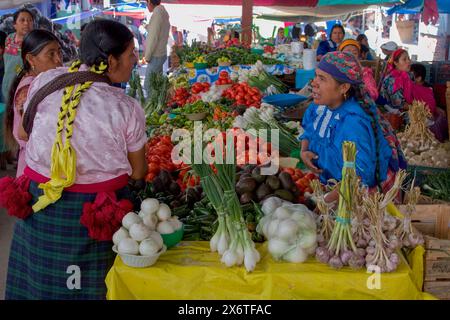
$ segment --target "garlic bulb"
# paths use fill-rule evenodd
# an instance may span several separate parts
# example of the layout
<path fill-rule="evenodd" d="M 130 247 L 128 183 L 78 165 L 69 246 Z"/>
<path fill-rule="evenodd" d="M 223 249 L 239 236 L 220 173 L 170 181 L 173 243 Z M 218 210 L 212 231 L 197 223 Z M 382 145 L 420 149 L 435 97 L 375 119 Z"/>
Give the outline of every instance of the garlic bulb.
<path fill-rule="evenodd" d="M 161 221 L 163 222 L 158 223 L 157 227 L 157 231 L 161 234 L 170 234 L 174 232 L 174 228 L 173 227 L 170 223 L 171 222 L 165 221 Z"/>

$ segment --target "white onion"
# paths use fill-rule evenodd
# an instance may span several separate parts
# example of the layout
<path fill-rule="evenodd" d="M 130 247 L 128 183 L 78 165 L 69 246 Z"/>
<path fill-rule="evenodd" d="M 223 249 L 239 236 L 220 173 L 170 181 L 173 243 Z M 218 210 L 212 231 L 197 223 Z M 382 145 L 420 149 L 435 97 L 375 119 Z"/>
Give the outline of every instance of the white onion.
<path fill-rule="evenodd" d="M 132 225 L 129 231 L 131 238 L 137 241 L 142 241 L 147 238 L 149 237 L 151 231 L 149 227 L 148 227 L 142 223 L 137 223 Z"/>
<path fill-rule="evenodd" d="M 273 238 L 269 240 L 268 249 L 269 251 L 276 260 L 279 260 L 284 253 L 288 250 L 290 246 L 289 243 L 277 238 Z"/>
<path fill-rule="evenodd" d="M 296 246 L 295 248 L 291 250 L 283 257 L 286 261 L 294 263 L 299 263 L 303 262 L 307 260 L 308 255 L 305 250 L 300 247 L 301 246 Z"/>
<path fill-rule="evenodd" d="M 263 201 L 263 202 L 261 210 L 262 210 L 264 214 L 268 215 L 269 214 L 273 214 L 277 208 L 281 206 L 282 205 L 282 201 L 280 198 L 276 197 L 271 197 L 267 199 Z"/>
<path fill-rule="evenodd" d="M 296 221 L 291 219 L 285 219 L 280 222 L 278 226 L 277 231 L 276 233 L 279 238 L 283 240 L 289 240 L 294 239 L 298 230 L 298 225 Z"/>
<path fill-rule="evenodd" d="M 279 219 L 280 220 L 286 219 L 290 218 L 292 214 L 291 213 L 288 208 L 282 207 L 280 207 L 276 209 L 274 213 L 275 218 Z"/>
<path fill-rule="evenodd" d="M 170 234 L 174 232 L 174 229 L 172 225 L 167 221 L 163 221 L 159 223 L 158 223 L 157 227 L 157 231 L 161 234 Z"/>
<path fill-rule="evenodd" d="M 171 216 L 171 212 L 170 208 L 167 204 L 161 203 L 157 212 L 158 219 L 161 221 L 165 221 L 169 219 Z"/>
<path fill-rule="evenodd" d="M 167 220 L 172 226 L 175 231 L 176 231 L 182 228 L 183 225 L 181 221 L 179 221 L 177 216 L 174 216 L 172 217 Z"/>
<path fill-rule="evenodd" d="M 121 242 L 120 241 L 126 238 L 128 238 L 130 237 L 128 232 L 124 227 L 120 227 L 114 234 L 112 239 L 114 244 L 117 245 Z"/>
<path fill-rule="evenodd" d="M 304 231 L 301 236 L 300 239 L 299 243 L 299 247 L 306 249 L 312 247 L 316 245 L 317 237 L 315 232 L 313 231 Z"/>
<path fill-rule="evenodd" d="M 139 223 L 143 220 L 134 212 L 129 212 L 124 216 L 122 220 L 122 224 L 125 228 L 129 230 L 132 225 L 136 223 Z"/>
<path fill-rule="evenodd" d="M 150 238 L 151 238 L 157 242 L 160 248 L 164 247 L 163 246 L 163 240 L 160 234 L 161 233 L 159 233 L 155 231 L 151 231 L 149 237 Z"/>
<path fill-rule="evenodd" d="M 118 252 L 122 254 L 124 254 L 137 255 L 139 252 L 139 247 L 138 242 L 130 238 L 125 238 L 120 241 L 118 247 Z"/>
<path fill-rule="evenodd" d="M 276 236 L 277 234 L 278 226 L 280 222 L 281 221 L 277 219 L 273 219 L 275 220 L 270 221 L 269 225 L 267 228 L 267 238 L 270 239 Z"/>
<path fill-rule="evenodd" d="M 149 214 L 154 213 L 158 211 L 160 205 L 158 200 L 153 198 L 148 198 L 144 200 L 143 200 L 141 204 L 141 211 L 145 214 Z"/>
<path fill-rule="evenodd" d="M 143 219 L 143 223 L 152 230 L 155 230 L 158 222 L 158 218 L 157 218 L 156 214 L 152 213 L 151 214 L 147 214 Z"/>
<path fill-rule="evenodd" d="M 139 253 L 144 256 L 151 256 L 156 254 L 161 248 L 157 242 L 154 239 L 150 238 L 142 241 L 139 246 Z"/>

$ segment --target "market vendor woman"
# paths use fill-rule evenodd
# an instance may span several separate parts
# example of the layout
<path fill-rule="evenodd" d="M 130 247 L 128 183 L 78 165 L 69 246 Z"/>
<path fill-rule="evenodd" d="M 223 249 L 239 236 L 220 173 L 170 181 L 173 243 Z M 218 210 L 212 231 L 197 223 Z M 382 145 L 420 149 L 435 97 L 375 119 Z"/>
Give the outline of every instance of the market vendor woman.
<path fill-rule="evenodd" d="M 312 84 L 313 88 L 312 95 L 314 100 L 305 113 L 303 120 L 304 133 L 300 138 L 302 142 L 301 159 L 313 171 L 320 174 L 321 183 L 326 183 L 330 179 L 341 180 L 341 173 L 343 165 L 342 146 L 343 141 L 354 141 L 357 149 L 356 162 L 356 170 L 363 183 L 369 187 L 388 187 L 395 172 L 404 166 L 402 153 L 398 146 L 398 142 L 390 130 L 389 126 L 381 122 L 380 116 L 361 79 L 361 68 L 353 54 L 346 52 L 333 52 L 325 55 L 317 66 L 315 79 Z M 338 198 L 337 193 L 327 200 L 334 200 Z"/>
<path fill-rule="evenodd" d="M 6 178 L 0 180 L 0 203 L 7 208 L 9 214 L 17 217 L 10 254 L 5 299 L 106 299 L 105 277 L 114 260 L 112 234 L 120 227 L 123 216 L 133 209 L 128 186 L 130 177 L 133 181 L 146 177 L 145 146 L 146 140 L 144 112 L 138 102 L 110 83 L 128 82 L 134 65 L 137 61 L 132 34 L 127 27 L 117 22 L 108 20 L 97 20 L 86 25 L 81 42 L 80 53 L 81 60 L 73 63 L 70 68 L 59 68 L 41 73 L 32 83 L 24 107 L 23 128 L 29 137 L 26 151 L 24 175 L 13 180 Z"/>
<path fill-rule="evenodd" d="M 324 40 L 320 42 L 318 47 L 317 50 L 317 60 L 320 61 L 320 60 L 326 53 L 330 52 L 337 51 L 339 46 L 343 40 L 345 36 L 345 31 L 342 25 L 337 24 L 332 27 L 330 34 L 330 40 Z"/>

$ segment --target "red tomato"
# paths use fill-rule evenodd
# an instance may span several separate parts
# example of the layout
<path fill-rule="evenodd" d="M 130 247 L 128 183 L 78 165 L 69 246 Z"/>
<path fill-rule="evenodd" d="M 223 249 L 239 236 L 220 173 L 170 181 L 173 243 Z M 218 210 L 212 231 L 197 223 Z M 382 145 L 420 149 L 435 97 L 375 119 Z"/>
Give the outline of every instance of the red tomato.
<path fill-rule="evenodd" d="M 308 180 L 312 180 L 317 178 L 317 176 L 313 173 L 309 173 L 305 176 Z"/>

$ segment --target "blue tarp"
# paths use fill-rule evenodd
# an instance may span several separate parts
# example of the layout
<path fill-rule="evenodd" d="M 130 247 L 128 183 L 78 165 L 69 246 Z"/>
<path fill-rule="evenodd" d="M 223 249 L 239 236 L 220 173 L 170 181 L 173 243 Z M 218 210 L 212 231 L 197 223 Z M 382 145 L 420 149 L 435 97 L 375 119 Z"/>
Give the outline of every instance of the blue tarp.
<path fill-rule="evenodd" d="M 70 20 L 74 19 L 79 21 L 82 20 L 101 14 L 102 14 L 102 11 L 100 10 L 93 10 L 89 11 L 85 11 L 81 12 L 68 16 L 52 19 L 53 22 L 61 24 L 65 24 Z"/>
<path fill-rule="evenodd" d="M 395 13 L 402 14 L 413 14 L 423 12 L 424 0 L 410 0 L 405 3 L 400 5 L 395 6 L 387 10 L 387 14 L 391 15 Z M 437 0 L 437 4 L 439 13 L 443 14 L 448 13 L 446 14 L 450 14 L 450 0 Z"/>

